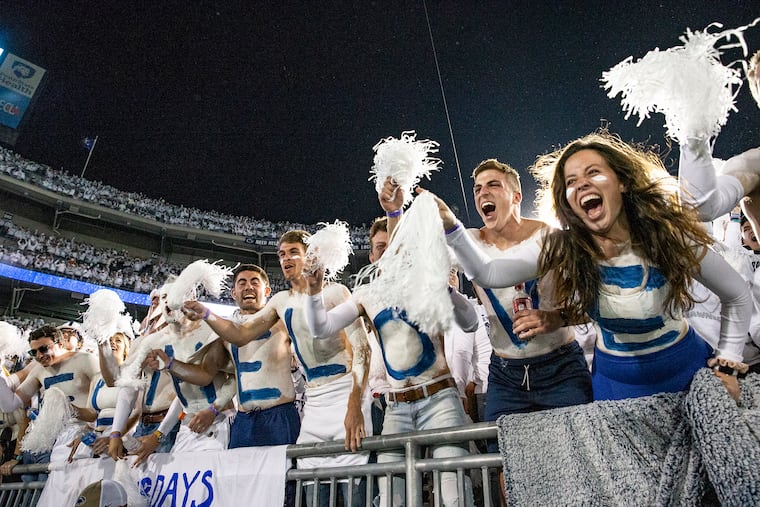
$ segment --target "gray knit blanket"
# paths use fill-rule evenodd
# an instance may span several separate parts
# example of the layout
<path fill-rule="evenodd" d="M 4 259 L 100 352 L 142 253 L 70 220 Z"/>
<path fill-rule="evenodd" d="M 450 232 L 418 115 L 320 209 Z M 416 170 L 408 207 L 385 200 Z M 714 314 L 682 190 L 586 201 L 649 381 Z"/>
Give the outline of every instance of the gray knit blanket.
<path fill-rule="evenodd" d="M 731 399 L 718 379 L 706 368 L 696 374 L 689 391 L 685 393 L 665 393 L 649 397 L 614 401 L 601 401 L 585 405 L 501 417 L 498 421 L 498 436 L 509 506 L 700 506 L 707 505 L 740 506 L 760 506 L 760 375 L 750 375 L 741 382 L 741 399 L 738 404 Z"/>

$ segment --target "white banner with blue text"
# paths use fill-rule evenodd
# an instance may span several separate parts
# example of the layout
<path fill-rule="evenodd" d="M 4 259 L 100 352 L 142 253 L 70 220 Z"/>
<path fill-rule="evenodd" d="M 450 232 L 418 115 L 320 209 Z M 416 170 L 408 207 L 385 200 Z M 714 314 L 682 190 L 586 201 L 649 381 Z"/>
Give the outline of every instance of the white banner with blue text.
<path fill-rule="evenodd" d="M 76 506 L 79 494 L 90 484 L 104 478 L 115 480 L 123 485 L 129 496 L 129 507 L 230 507 L 240 505 L 244 498 L 246 505 L 282 506 L 284 499 L 286 473 L 290 463 L 286 456 L 286 445 L 282 446 L 237 448 L 231 450 L 157 454 L 152 455 L 146 463 L 137 468 L 130 466 L 136 458 L 131 455 L 125 463 L 118 466 L 109 458 L 100 458 L 76 460 L 72 463 L 56 463 L 51 465 L 51 471 L 37 507 Z"/>

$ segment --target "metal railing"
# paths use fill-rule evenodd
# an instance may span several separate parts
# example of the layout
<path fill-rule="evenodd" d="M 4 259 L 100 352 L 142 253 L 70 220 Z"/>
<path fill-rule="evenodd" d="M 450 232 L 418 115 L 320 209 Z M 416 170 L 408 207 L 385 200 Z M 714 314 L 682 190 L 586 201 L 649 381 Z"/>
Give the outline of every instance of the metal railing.
<path fill-rule="evenodd" d="M 455 472 L 457 477 L 457 488 L 459 499 L 469 495 L 467 485 L 470 481 L 479 485 L 475 505 L 488 507 L 500 505 L 499 485 L 496 479 L 502 467 L 500 454 L 476 454 L 455 458 L 425 458 L 425 449 L 432 446 L 464 444 L 474 447 L 474 443 L 496 438 L 497 428 L 496 423 L 479 423 L 460 427 L 365 438 L 362 442 L 362 450 L 376 453 L 403 449 L 404 459 L 398 462 L 370 463 L 361 466 L 303 469 L 292 469 L 287 472 L 287 480 L 295 483 L 296 506 L 306 505 L 306 485 L 315 485 L 309 504 L 330 507 L 341 505 L 338 484 L 347 481 L 346 491 L 342 495 L 345 505 L 355 505 L 357 490 L 354 480 L 364 480 L 366 487 L 361 505 L 371 506 L 376 495 L 376 482 L 378 478 L 386 478 L 390 486 L 393 476 L 405 479 L 406 507 L 441 506 L 441 472 Z M 37 482 L 0 484 L 0 507 L 34 507 L 46 482 Z M 343 442 L 321 442 L 317 443 L 287 446 L 286 456 L 291 459 L 336 455 L 346 453 Z M 48 472 L 48 464 L 18 465 L 13 469 L 13 474 Z M 320 504 L 318 497 L 320 485 L 330 488 L 328 504 Z M 388 506 L 394 492 L 389 486 Z"/>
<path fill-rule="evenodd" d="M 499 499 L 494 497 L 492 472 L 498 473 L 503 465 L 499 454 L 474 454 L 459 458 L 425 458 L 423 451 L 426 447 L 453 444 L 468 444 L 488 439 L 496 439 L 496 423 L 479 423 L 466 426 L 385 436 L 368 437 L 362 441 L 362 450 L 379 452 L 402 449 L 404 453 L 403 461 L 388 463 L 371 463 L 355 467 L 293 469 L 288 472 L 287 479 L 296 481 L 296 505 L 300 505 L 304 482 L 311 481 L 330 485 L 330 507 L 336 505 L 336 485 L 339 480 L 348 480 L 349 490 L 346 505 L 351 505 L 353 479 L 366 479 L 366 484 L 373 485 L 376 478 L 385 477 L 390 485 L 393 475 L 405 478 L 406 505 L 412 507 L 422 507 L 424 486 L 429 485 L 432 489 L 432 505 L 441 505 L 440 472 L 456 472 L 458 498 L 466 498 L 465 477 L 469 475 L 470 479 L 477 479 L 482 486 L 482 506 L 499 505 Z M 324 442 L 288 447 L 287 454 L 289 458 L 300 458 L 344 453 L 343 442 Z M 373 488 L 366 487 L 365 505 L 372 505 Z M 388 504 L 394 492 L 390 491 L 387 498 Z M 317 499 L 317 490 L 315 486 L 313 500 Z"/>

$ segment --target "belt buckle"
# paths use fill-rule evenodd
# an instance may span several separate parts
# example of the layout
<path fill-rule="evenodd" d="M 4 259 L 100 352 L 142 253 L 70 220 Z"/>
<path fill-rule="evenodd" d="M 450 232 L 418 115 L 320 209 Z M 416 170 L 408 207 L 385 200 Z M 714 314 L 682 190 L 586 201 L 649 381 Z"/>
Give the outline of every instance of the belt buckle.
<path fill-rule="evenodd" d="M 408 397 L 406 401 L 409 402 L 415 402 L 420 400 L 426 397 L 425 394 L 425 390 L 422 388 L 416 388 L 411 390 L 407 392 Z"/>

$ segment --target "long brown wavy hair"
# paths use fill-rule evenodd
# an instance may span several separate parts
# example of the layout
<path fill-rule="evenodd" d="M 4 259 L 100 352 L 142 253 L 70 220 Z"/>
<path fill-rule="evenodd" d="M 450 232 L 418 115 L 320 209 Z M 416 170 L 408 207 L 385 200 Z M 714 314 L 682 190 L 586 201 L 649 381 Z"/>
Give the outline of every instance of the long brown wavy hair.
<path fill-rule="evenodd" d="M 564 172 L 565 163 L 573 154 L 586 149 L 593 149 L 603 157 L 615 173 L 625 189 L 622 197 L 624 210 L 630 228 L 631 246 L 637 254 L 659 269 L 670 285 L 664 310 L 672 315 L 679 310 L 684 312 L 694 306 L 694 300 L 689 291 L 689 285 L 693 275 L 699 271 L 699 263 L 706 249 L 698 247 L 712 244 L 712 239 L 698 220 L 696 210 L 680 203 L 676 180 L 667 173 L 660 158 L 654 151 L 626 143 L 604 129 L 583 137 L 552 153 L 540 156 L 530 170 L 541 185 L 537 202 L 539 210 L 553 209 L 561 228 L 547 233 L 543 249 L 539 259 L 539 273 L 551 277 L 554 283 L 556 299 L 573 319 L 581 319 L 595 304 L 601 283 L 598 261 L 604 258 L 603 252 L 594 241 L 591 233 L 571 208 L 567 199 Z"/>

